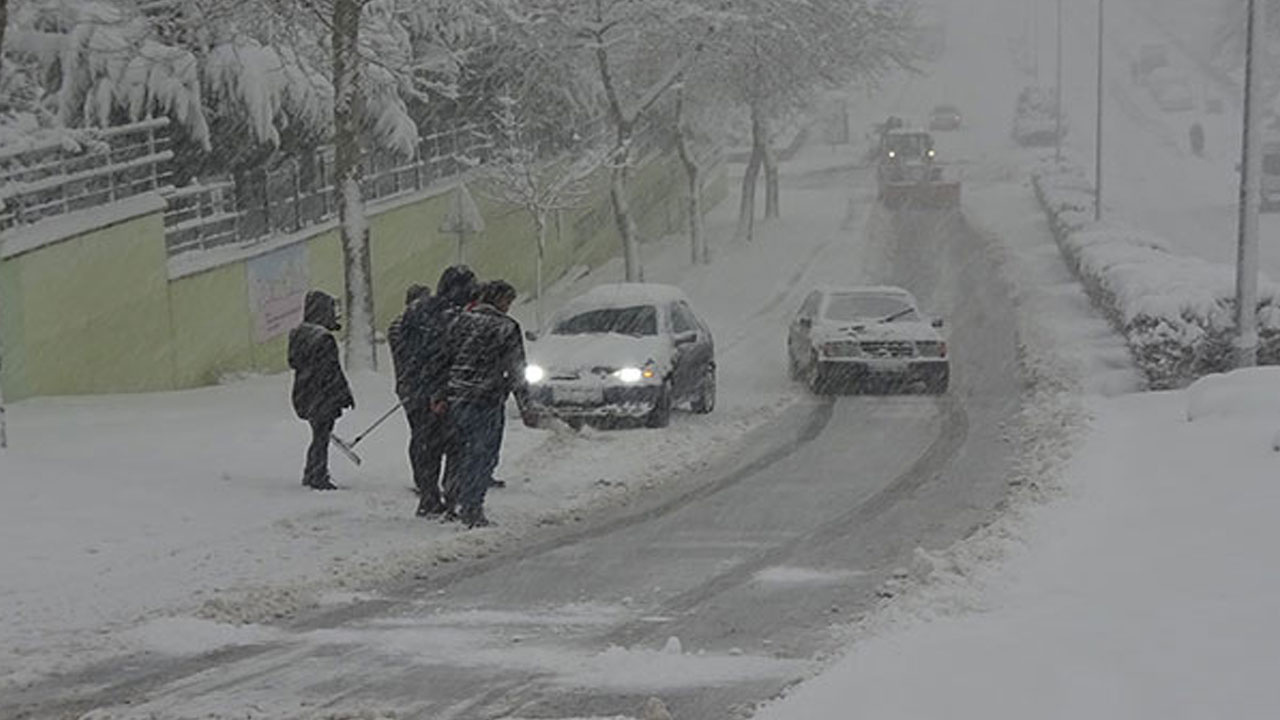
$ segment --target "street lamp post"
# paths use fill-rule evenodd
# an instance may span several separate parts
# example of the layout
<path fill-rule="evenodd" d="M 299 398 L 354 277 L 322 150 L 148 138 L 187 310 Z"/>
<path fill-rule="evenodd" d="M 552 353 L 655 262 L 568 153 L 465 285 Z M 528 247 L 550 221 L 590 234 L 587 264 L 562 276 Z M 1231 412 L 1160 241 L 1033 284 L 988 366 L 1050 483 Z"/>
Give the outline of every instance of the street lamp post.
<path fill-rule="evenodd" d="M 1264 3 L 1260 0 L 1248 0 L 1246 44 L 1244 119 L 1239 199 L 1236 303 L 1237 335 L 1235 344 L 1236 356 L 1236 367 L 1249 367 L 1256 364 L 1258 338 L 1256 316 L 1258 273 L 1258 242 L 1261 166 L 1260 140 L 1262 105 L 1261 87 L 1262 75 L 1259 69 L 1256 55 L 1262 51 L 1264 19 Z"/>
<path fill-rule="evenodd" d="M 1060 164 L 1062 159 L 1061 155 L 1062 143 L 1062 90 L 1063 68 L 1063 53 L 1062 0 L 1056 0 L 1056 75 L 1055 100 L 1055 162 Z"/>
<path fill-rule="evenodd" d="M 1102 185 L 1103 135 L 1103 99 L 1104 93 L 1103 76 L 1104 72 L 1103 53 L 1104 23 L 1104 0 L 1098 0 L 1097 59 L 1097 82 L 1095 156 L 1095 222 L 1101 220 L 1102 210 Z"/>

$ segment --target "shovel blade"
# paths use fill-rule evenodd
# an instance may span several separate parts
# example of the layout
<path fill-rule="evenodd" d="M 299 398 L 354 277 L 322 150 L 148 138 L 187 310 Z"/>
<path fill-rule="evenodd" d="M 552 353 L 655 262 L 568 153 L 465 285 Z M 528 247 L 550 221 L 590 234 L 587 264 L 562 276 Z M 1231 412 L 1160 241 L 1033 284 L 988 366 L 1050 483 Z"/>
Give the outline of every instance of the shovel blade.
<path fill-rule="evenodd" d="M 335 435 L 330 434 L 330 438 L 333 445 L 354 464 L 357 466 L 361 465 L 362 461 L 348 442 Z"/>

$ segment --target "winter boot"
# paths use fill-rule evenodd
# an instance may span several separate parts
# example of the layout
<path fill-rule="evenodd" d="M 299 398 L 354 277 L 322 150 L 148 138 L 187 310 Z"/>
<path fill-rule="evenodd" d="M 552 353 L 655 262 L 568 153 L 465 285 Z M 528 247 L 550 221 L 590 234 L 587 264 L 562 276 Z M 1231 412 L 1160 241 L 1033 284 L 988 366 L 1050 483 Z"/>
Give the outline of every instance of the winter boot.
<path fill-rule="evenodd" d="M 460 519 L 467 529 L 483 528 L 492 526 L 494 524 L 484 514 L 483 508 L 466 508 L 459 513 Z"/>
<path fill-rule="evenodd" d="M 445 507 L 442 500 L 438 496 L 433 493 L 423 493 L 421 497 L 415 513 L 416 517 L 424 517 L 440 515 L 445 512 Z"/>
<path fill-rule="evenodd" d="M 326 475 L 326 476 L 308 483 L 308 487 L 309 487 L 315 490 L 334 490 L 339 489 L 332 481 L 330 476 Z"/>

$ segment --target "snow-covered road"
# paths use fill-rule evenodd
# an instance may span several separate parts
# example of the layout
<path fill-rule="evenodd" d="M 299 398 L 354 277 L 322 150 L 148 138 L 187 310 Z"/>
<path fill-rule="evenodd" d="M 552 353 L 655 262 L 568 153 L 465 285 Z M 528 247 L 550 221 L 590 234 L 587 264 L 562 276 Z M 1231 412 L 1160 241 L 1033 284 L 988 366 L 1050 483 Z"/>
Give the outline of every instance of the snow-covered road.
<path fill-rule="evenodd" d="M 6 695 L 0 710 L 100 709 L 90 717 L 309 717 L 320 710 L 388 710 L 400 717 L 556 717 L 633 712 L 647 695 L 660 694 L 681 717 L 731 717 L 739 706 L 765 699 L 807 671 L 814 659 L 835 646 L 830 627 L 870 609 L 888 576 L 917 546 L 944 547 L 986 520 L 1004 495 L 1009 429 L 1022 389 L 1012 306 L 983 241 L 956 216 L 892 217 L 871 205 L 866 170 L 828 167 L 789 175 L 784 200 L 790 213 L 761 243 L 729 252 L 707 269 L 648 267 L 650 279 L 681 281 L 711 320 L 737 315 L 736 331 L 720 338 L 723 396 L 777 387 L 785 372 L 782 355 L 785 324 L 803 290 L 815 282 L 899 282 L 918 292 L 927 311 L 948 318 L 956 368 L 950 396 L 845 397 L 829 402 L 807 397 L 782 381 L 794 403 L 775 420 L 749 434 L 736 453 L 694 474 L 571 528 L 536 528 L 521 545 L 454 569 L 423 567 L 418 578 L 328 606 L 286 625 L 262 626 L 219 635 L 209 646 L 163 647 L 167 621 L 173 636 L 191 632 L 178 619 L 152 622 L 153 652 L 119 659 Z"/>

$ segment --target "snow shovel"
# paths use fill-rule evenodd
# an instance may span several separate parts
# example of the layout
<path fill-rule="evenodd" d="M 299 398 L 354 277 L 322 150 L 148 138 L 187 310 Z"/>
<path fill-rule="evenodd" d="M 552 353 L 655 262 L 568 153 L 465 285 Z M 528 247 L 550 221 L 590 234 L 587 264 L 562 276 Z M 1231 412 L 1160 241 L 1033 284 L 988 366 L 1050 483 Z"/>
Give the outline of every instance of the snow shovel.
<path fill-rule="evenodd" d="M 336 447 L 350 460 L 357 466 L 361 465 L 362 460 L 355 452 L 354 448 L 359 442 L 371 433 L 393 414 L 402 407 L 402 402 L 399 402 L 375 421 L 372 425 L 349 442 L 344 440 L 335 434 L 330 435 L 332 444 Z"/>

